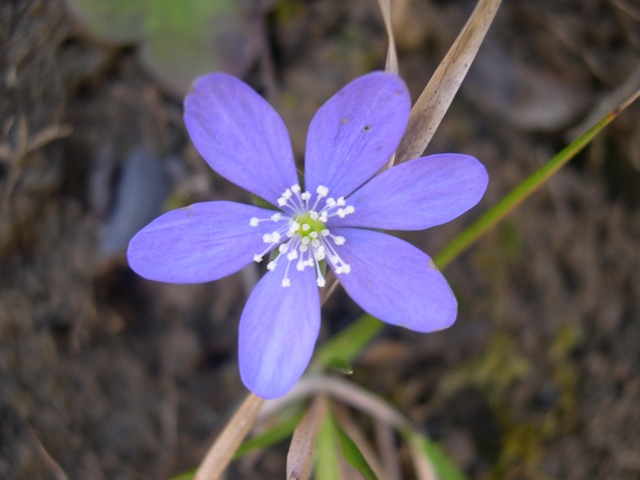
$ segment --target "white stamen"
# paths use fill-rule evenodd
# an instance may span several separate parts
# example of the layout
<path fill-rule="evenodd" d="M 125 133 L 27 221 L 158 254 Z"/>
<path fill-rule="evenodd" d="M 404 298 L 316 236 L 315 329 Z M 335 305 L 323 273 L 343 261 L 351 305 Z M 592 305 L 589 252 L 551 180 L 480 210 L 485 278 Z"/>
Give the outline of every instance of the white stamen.
<path fill-rule="evenodd" d="M 311 209 L 312 211 L 316 211 L 318 205 L 321 199 L 327 196 L 328 192 L 328 188 L 324 186 L 320 185 L 321 186 L 318 186 L 316 190 L 317 196 L 316 200 L 313 205 Z"/>
<path fill-rule="evenodd" d="M 273 231 L 275 232 L 264 234 L 262 238 L 265 243 L 276 244 L 280 243 L 281 238 L 281 234 L 277 231 Z"/>
<path fill-rule="evenodd" d="M 322 288 L 326 285 L 326 281 L 322 274 L 322 272 L 320 268 L 319 262 L 315 262 L 317 279 L 316 280 L 318 287 Z"/>
<path fill-rule="evenodd" d="M 264 251 L 253 256 L 253 261 L 262 262 L 266 254 L 277 247 L 277 256 L 267 263 L 268 271 L 275 271 L 280 258 L 286 256 L 287 263 L 281 283 L 284 288 L 291 286 L 292 281 L 289 275 L 290 264 L 295 263 L 296 270 L 303 271 L 308 267 L 316 269 L 316 284 L 321 288 L 327 285 L 320 264 L 325 260 L 338 275 L 350 273 L 351 267 L 341 257 L 335 249 L 345 243 L 345 237 L 331 234 L 330 229 L 325 226 L 329 218 L 336 216 L 342 218 L 355 212 L 355 207 L 347 204 L 344 197 L 334 198 L 328 197 L 329 189 L 321 184 L 316 188 L 314 201 L 312 192 L 302 190 L 300 186 L 296 184 L 285 190 L 277 202 L 279 206 L 286 207 L 283 212 L 275 212 L 267 218 L 250 217 L 249 226 L 256 227 L 263 221 L 282 222 L 278 229 L 262 235 L 263 242 L 267 244 Z M 320 209 L 319 204 L 324 198 L 324 206 Z"/>

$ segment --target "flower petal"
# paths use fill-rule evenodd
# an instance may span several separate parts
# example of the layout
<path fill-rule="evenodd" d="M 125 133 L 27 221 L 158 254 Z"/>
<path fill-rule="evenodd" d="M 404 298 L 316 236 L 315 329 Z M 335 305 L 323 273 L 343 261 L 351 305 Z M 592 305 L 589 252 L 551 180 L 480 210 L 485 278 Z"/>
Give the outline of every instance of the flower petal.
<path fill-rule="evenodd" d="M 303 373 L 311 358 L 320 327 L 320 301 L 315 273 L 312 268 L 300 272 L 293 268 L 289 268 L 288 275 L 291 281 L 291 287 L 283 288 L 282 281 L 287 264 L 285 257 L 279 261 L 275 270 L 266 274 L 254 288 L 242 314 L 239 331 L 239 362 L 241 378 L 246 386 L 257 395 L 268 400 L 283 396 L 292 388 Z"/>
<path fill-rule="evenodd" d="M 257 207 L 231 202 L 204 202 L 168 212 L 152 222 L 135 235 L 129 244 L 127 255 L 130 267 L 140 275 L 151 280 L 173 283 L 197 283 L 216 280 L 231 274 L 251 263 L 254 255 L 262 253 L 267 247 L 262 238 L 263 234 L 273 232 L 277 224 L 271 221 L 260 222 L 255 228 L 249 225 L 251 217 L 270 218 L 275 212 Z"/>
<path fill-rule="evenodd" d="M 392 236 L 374 231 L 346 228 L 332 230 L 332 232 L 345 237 L 346 241 L 337 251 L 341 257 L 351 268 L 350 274 L 339 274 L 338 277 L 347 292 L 358 305 L 370 314 L 388 323 L 425 333 L 446 328 L 454 323 L 457 313 L 457 302 L 444 276 L 438 271 L 429 257 L 421 251 L 408 243 Z"/>
<path fill-rule="evenodd" d="M 244 82 L 227 74 L 213 73 L 197 79 L 186 98 L 184 119 L 187 129 L 196 148 L 212 169 L 230 181 L 274 204 L 285 190 L 298 182 L 297 174 L 289 136 L 282 119 L 267 102 Z"/>
<path fill-rule="evenodd" d="M 347 196 L 375 174 L 389 159 L 398 145 L 407 125 L 411 105 L 408 91 L 403 81 L 396 75 L 380 72 L 375 72 L 356 79 L 338 92 L 321 107 L 310 124 L 307 140 L 305 167 L 305 189 L 314 193 L 319 185 L 329 188 L 329 194 L 334 197 Z"/>
<path fill-rule="evenodd" d="M 347 204 L 354 206 L 355 212 L 343 218 L 335 217 L 331 218 L 327 226 L 345 226 L 403 230 L 421 230 L 450 221 L 476 205 L 482 197 L 487 187 L 488 175 L 483 165 L 472 156 L 457 154 L 438 154 L 410 161 L 394 167 L 375 177 L 351 195 L 347 200 Z"/>

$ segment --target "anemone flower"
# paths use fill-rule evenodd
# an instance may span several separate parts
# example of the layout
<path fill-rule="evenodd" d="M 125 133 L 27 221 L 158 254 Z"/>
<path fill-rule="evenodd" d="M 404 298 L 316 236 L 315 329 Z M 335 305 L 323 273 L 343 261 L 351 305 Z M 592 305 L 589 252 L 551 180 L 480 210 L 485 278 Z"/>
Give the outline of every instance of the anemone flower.
<path fill-rule="evenodd" d="M 185 122 L 194 145 L 211 168 L 230 181 L 266 201 L 272 208 L 222 201 L 198 203 L 166 213 L 141 230 L 130 242 L 127 256 L 132 269 L 147 279 L 173 283 L 196 283 L 212 281 L 230 275 L 253 262 L 266 263 L 266 273 L 251 292 L 241 317 L 239 329 L 239 364 L 241 377 L 246 386 L 261 398 L 277 398 L 287 393 L 301 376 L 312 356 L 320 325 L 320 289 L 326 285 L 326 267 L 331 268 L 350 297 L 366 312 L 388 323 L 422 333 L 443 329 L 455 322 L 458 304 L 449 286 L 428 255 L 410 244 L 379 230 L 421 230 L 450 221 L 477 204 L 486 189 L 488 178 L 485 168 L 474 157 L 458 154 L 437 154 L 409 161 L 380 173 L 399 144 L 409 119 L 410 99 L 405 83 L 395 74 L 374 72 L 354 80 L 329 99 L 315 114 L 308 131 L 303 182 L 298 177 L 289 137 L 282 119 L 266 101 L 241 80 L 218 72 L 198 78 L 185 101 Z"/>

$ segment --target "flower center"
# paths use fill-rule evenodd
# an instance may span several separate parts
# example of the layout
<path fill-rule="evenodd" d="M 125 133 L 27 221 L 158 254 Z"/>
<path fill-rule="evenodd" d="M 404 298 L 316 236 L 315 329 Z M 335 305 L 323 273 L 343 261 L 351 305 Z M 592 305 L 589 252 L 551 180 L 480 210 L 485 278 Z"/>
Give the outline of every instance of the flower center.
<path fill-rule="evenodd" d="M 326 228 L 324 223 L 319 220 L 312 218 L 311 213 L 305 213 L 294 218 L 295 222 L 300 226 L 296 233 L 298 234 L 302 242 L 308 244 L 319 236 Z"/>
<path fill-rule="evenodd" d="M 286 258 L 287 264 L 282 282 L 282 287 L 289 287 L 291 283 L 288 273 L 291 266 L 295 261 L 296 270 L 301 271 L 308 267 L 315 268 L 318 286 L 323 288 L 326 284 L 320 263 L 324 260 L 329 263 L 336 274 L 348 274 L 351 267 L 341 259 L 335 247 L 345 244 L 345 237 L 332 235 L 326 224 L 330 217 L 337 216 L 343 218 L 356 210 L 352 205 L 347 206 L 344 197 L 336 199 L 328 197 L 329 189 L 320 185 L 316 191 L 316 198 L 312 202 L 312 194 L 307 191 L 301 193 L 300 185 L 295 185 L 285 191 L 277 201 L 282 210 L 264 219 L 254 217 L 250 219 L 250 225 L 255 226 L 264 221 L 270 221 L 280 224 L 274 231 L 263 235 L 263 241 L 268 245 L 262 253 L 254 255 L 253 260 L 260 263 L 266 254 L 278 246 L 278 253 L 267 265 L 268 269 L 273 271 L 282 257 Z"/>

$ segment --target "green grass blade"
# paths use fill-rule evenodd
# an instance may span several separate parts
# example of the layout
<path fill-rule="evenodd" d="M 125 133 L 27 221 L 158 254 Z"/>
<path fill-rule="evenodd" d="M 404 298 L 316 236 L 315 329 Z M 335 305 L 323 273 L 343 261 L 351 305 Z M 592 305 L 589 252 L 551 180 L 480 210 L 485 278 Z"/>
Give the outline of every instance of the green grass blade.
<path fill-rule="evenodd" d="M 295 429 L 302 417 L 302 412 L 289 418 L 277 424 L 263 433 L 251 438 L 243 443 L 234 454 L 234 460 L 238 459 L 250 452 L 256 449 L 268 447 L 292 435 Z"/>
<path fill-rule="evenodd" d="M 437 444 L 418 432 L 410 430 L 403 433 L 411 449 L 413 454 L 423 456 L 435 473 L 438 480 L 469 480 L 441 449 Z"/>
<path fill-rule="evenodd" d="M 332 419 L 336 434 L 339 446 L 345 459 L 355 468 L 364 475 L 367 480 L 379 480 L 368 463 L 355 443 L 343 429 L 335 419 Z"/>
<path fill-rule="evenodd" d="M 197 469 L 198 468 L 194 468 L 190 470 L 177 475 L 173 477 L 169 480 L 192 480 L 195 476 Z"/>
<path fill-rule="evenodd" d="M 337 360 L 341 361 L 345 364 L 350 364 L 381 330 L 385 324 L 370 315 L 365 314 L 355 321 L 336 336 L 325 343 L 317 350 L 313 364 L 312 369 L 316 370 L 320 368 L 324 368 L 330 365 L 335 365 Z"/>
<path fill-rule="evenodd" d="M 327 415 L 320 430 L 316 441 L 315 452 L 316 458 L 314 470 L 316 480 L 338 480 L 342 478 L 341 474 L 339 457 L 338 456 L 338 443 L 335 430 L 334 425 L 329 415 Z"/>
<path fill-rule="evenodd" d="M 566 164 L 588 145 L 598 133 L 612 121 L 629 105 L 640 95 L 640 90 L 618 107 L 606 115 L 592 127 L 557 154 L 542 167 L 519 184 L 499 202 L 487 211 L 475 222 L 463 231 L 456 237 L 434 258 L 434 262 L 438 268 L 444 268 L 510 213 L 554 175 L 558 170 Z"/>

